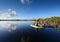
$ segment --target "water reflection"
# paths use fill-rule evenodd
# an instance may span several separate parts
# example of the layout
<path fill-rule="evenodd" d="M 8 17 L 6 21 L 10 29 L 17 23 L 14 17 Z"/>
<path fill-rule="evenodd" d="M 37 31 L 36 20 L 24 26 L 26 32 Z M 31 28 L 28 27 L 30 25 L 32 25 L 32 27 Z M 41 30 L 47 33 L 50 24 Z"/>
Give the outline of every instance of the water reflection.
<path fill-rule="evenodd" d="M 19 41 L 24 42 L 41 42 L 42 40 L 42 42 L 46 40 L 46 41 L 50 42 L 48 41 L 53 41 L 53 42 L 57 41 L 58 42 L 60 39 L 60 32 L 56 32 L 54 29 L 50 28 L 45 28 L 44 30 L 40 30 L 40 28 L 38 31 L 34 30 L 35 29 L 30 26 L 31 22 L 28 22 L 24 21 L 26 22 L 21 21 L 17 22 L 18 21 L 13 22 L 15 21 L 10 22 L 12 21 L 1 21 L 0 24 L 0 31 L 4 31 L 4 32 L 0 32 L 0 42 L 21 42 Z M 6 31 L 7 32 L 5 32 L 5 31 Z"/>
<path fill-rule="evenodd" d="M 16 22 L 6 21 L 1 21 L 0 24 L 1 29 L 4 30 L 4 29 L 8 31 L 8 32 L 12 32 L 12 31 L 16 30 L 17 26 L 15 23 Z"/>

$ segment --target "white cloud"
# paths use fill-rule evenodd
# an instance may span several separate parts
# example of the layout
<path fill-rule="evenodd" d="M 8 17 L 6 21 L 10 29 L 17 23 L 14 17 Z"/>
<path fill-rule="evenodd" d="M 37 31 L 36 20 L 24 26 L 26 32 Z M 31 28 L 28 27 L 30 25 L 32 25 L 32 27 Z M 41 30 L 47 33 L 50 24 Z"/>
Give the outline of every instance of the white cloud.
<path fill-rule="evenodd" d="M 23 5 L 25 1 L 24 0 L 20 0 Z"/>
<path fill-rule="evenodd" d="M 29 4 L 33 1 L 29 0 L 20 0 L 22 4 L 26 4 L 25 3 Z"/>
<path fill-rule="evenodd" d="M 8 9 L 8 11 L 11 11 L 13 9 Z"/>
<path fill-rule="evenodd" d="M 16 16 L 16 11 L 11 9 L 7 9 L 9 10 L 5 13 L 3 13 L 0 15 L 0 19 L 8 19 L 13 17 Z"/>
<path fill-rule="evenodd" d="M 27 3 L 30 3 L 30 0 L 26 0 Z"/>
<path fill-rule="evenodd" d="M 4 15 L 8 18 L 9 17 L 13 17 L 9 14 Z"/>
<path fill-rule="evenodd" d="M 16 15 L 16 11 L 12 11 L 12 14 Z"/>

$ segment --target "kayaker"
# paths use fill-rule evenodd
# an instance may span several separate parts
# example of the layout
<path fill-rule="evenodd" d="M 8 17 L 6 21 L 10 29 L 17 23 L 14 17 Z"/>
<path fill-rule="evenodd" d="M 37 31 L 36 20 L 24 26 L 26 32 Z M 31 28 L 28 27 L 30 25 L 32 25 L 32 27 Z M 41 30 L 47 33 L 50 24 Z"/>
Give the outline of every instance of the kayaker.
<path fill-rule="evenodd" d="M 38 26 L 38 23 L 35 25 Z"/>

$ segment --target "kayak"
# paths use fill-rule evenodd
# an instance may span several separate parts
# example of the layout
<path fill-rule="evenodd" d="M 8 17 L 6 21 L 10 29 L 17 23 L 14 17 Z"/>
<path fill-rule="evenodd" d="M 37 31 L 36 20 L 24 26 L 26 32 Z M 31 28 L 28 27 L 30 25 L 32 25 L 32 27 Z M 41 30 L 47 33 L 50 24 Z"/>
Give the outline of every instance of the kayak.
<path fill-rule="evenodd" d="M 43 26 L 39 26 L 31 25 L 31 27 L 38 29 L 40 29 L 45 28 Z"/>

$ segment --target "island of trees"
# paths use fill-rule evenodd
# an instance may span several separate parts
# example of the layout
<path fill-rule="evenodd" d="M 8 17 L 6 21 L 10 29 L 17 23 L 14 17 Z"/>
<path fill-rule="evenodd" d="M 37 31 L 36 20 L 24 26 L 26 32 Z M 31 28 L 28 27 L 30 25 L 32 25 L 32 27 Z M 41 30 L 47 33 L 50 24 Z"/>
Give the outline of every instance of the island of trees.
<path fill-rule="evenodd" d="M 47 26 L 58 27 L 59 26 L 60 28 L 60 17 L 50 17 L 52 18 L 48 18 L 42 19 L 44 18 L 39 18 L 37 21 L 40 26 Z"/>

